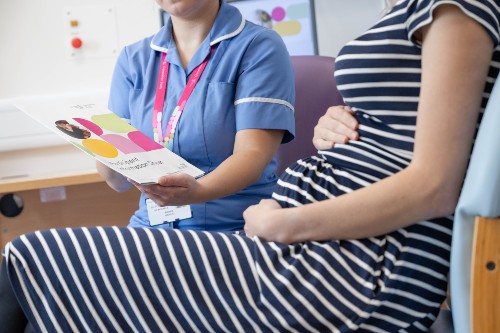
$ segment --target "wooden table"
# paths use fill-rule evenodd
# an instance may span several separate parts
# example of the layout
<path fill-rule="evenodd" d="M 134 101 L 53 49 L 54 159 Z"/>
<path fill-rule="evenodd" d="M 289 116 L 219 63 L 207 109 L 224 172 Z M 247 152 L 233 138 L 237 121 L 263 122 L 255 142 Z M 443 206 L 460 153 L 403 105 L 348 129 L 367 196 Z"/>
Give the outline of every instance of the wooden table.
<path fill-rule="evenodd" d="M 10 217 L 0 214 L 0 245 L 2 249 L 8 241 L 22 234 L 44 229 L 87 226 L 109 226 L 113 225 L 126 226 L 131 215 L 137 207 L 140 192 L 134 189 L 124 193 L 118 193 L 108 187 L 98 174 L 94 167 L 65 173 L 60 171 L 55 174 L 45 173 L 41 175 L 16 177 L 6 177 L 0 178 L 0 198 L 7 194 L 15 194 L 23 200 L 23 210 L 18 216 Z"/>

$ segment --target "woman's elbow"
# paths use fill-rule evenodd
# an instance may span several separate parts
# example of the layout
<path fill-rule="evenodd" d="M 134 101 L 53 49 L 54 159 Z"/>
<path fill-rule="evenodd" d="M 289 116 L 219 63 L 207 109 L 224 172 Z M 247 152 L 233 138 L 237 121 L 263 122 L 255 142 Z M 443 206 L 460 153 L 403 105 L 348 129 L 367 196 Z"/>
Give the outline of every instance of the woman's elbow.
<path fill-rule="evenodd" d="M 432 215 L 437 217 L 440 216 L 447 216 L 453 214 L 457 205 L 460 194 L 461 186 L 456 184 L 452 181 L 444 179 L 446 180 L 436 183 L 432 191 L 429 195 L 430 200 L 428 201 L 433 210 Z"/>
<path fill-rule="evenodd" d="M 458 202 L 459 196 L 460 191 L 450 190 L 444 190 L 440 193 L 438 202 L 439 204 L 437 208 L 436 216 L 445 216 L 453 214 L 456 208 Z"/>
<path fill-rule="evenodd" d="M 419 203 L 423 209 L 422 213 L 430 218 L 446 216 L 453 214 L 457 205 L 461 191 L 465 172 L 459 167 L 450 167 L 448 163 L 444 166 L 439 163 L 428 163 L 428 160 L 421 164 L 420 160 L 414 159 L 407 169 L 403 172 L 408 172 L 408 176 L 410 180 L 410 189 L 414 194 L 416 199 L 415 204 Z"/>

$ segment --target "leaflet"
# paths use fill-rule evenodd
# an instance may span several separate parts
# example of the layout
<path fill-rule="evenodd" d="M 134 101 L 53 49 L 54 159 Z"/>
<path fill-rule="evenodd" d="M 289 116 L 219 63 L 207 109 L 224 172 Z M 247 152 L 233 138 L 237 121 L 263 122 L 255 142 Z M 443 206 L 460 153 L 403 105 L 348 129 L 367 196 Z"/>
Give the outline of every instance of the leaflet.
<path fill-rule="evenodd" d="M 155 184 L 161 176 L 185 173 L 197 178 L 203 176 L 204 172 L 138 130 L 116 115 L 105 107 L 87 98 L 76 98 L 72 97 L 54 98 L 39 97 L 19 100 L 15 103 L 16 107 L 66 140 L 82 151 L 116 171 L 140 184 Z"/>

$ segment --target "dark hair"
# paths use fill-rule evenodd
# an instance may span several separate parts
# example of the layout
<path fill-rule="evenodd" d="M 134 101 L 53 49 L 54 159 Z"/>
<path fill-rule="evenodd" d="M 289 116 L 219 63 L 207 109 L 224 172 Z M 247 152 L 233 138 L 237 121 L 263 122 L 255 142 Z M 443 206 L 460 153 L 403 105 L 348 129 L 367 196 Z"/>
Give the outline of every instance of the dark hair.
<path fill-rule="evenodd" d="M 70 124 L 65 120 L 59 120 L 55 121 L 56 126 L 57 125 L 62 124 Z"/>
<path fill-rule="evenodd" d="M 85 139 L 90 137 L 91 136 L 91 132 L 86 129 L 83 129 L 75 125 L 70 124 L 65 120 L 60 120 L 55 122 L 57 128 L 65 134 L 75 138 L 78 139 Z M 57 125 L 62 124 L 71 126 L 72 130 L 68 130 L 64 128 Z"/>

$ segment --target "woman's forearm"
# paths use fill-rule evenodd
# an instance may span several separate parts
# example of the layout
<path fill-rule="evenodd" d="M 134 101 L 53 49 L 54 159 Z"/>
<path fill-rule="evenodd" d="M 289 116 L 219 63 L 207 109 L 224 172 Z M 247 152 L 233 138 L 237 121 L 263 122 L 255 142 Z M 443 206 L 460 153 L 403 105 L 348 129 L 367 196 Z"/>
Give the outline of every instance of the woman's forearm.
<path fill-rule="evenodd" d="M 447 184 L 436 176 L 428 175 L 426 181 L 422 181 L 425 173 L 410 167 L 397 174 L 367 187 L 335 198 L 294 208 L 278 210 L 275 214 L 280 214 L 280 227 L 275 230 L 280 233 L 277 240 L 289 243 L 310 240 L 351 239 L 364 238 L 384 234 L 420 221 L 440 216 L 445 216 L 452 213 L 457 201 L 460 184 Z"/>

